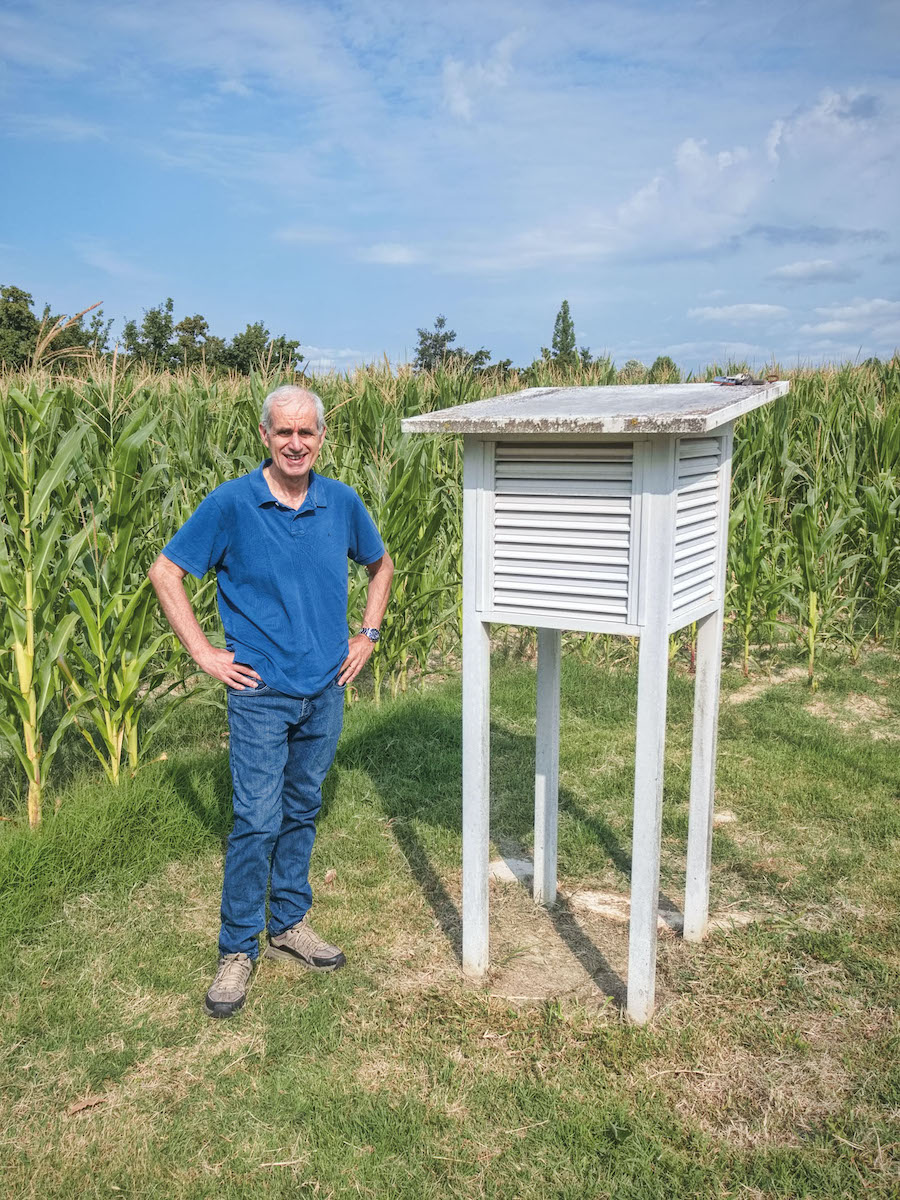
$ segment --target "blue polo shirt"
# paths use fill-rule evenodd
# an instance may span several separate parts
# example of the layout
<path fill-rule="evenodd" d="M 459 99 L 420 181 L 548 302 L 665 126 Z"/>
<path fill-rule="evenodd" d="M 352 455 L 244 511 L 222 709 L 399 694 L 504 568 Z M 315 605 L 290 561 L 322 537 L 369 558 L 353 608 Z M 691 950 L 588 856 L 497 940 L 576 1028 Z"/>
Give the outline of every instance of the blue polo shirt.
<path fill-rule="evenodd" d="M 227 644 L 237 661 L 254 668 L 268 687 L 295 697 L 316 695 L 332 682 L 348 652 L 348 557 L 359 564 L 371 564 L 386 552 L 374 523 L 356 492 L 349 486 L 311 471 L 307 495 L 300 509 L 295 511 L 274 498 L 262 473 L 268 459 L 250 474 L 224 483 L 208 495 L 163 550 L 165 557 L 199 579 L 213 568 L 217 574 L 218 605 Z"/>

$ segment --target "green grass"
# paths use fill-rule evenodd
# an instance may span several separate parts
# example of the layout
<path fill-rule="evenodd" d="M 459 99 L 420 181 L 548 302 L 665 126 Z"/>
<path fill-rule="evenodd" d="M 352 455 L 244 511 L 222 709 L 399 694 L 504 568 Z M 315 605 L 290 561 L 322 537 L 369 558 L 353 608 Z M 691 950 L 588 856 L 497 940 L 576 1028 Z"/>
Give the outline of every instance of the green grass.
<path fill-rule="evenodd" d="M 230 1022 L 210 1022 L 200 1005 L 214 965 L 222 840 L 228 829 L 229 783 L 221 713 L 189 704 L 166 745 L 168 756 L 116 791 L 80 766 L 69 766 L 59 812 L 35 836 L 7 821 L 0 828 L 0 936 L 4 965 L 0 1051 L 2 1186 L 9 1197 L 523 1197 L 600 1198 L 896 1196 L 898 1190 L 900 890 L 897 881 L 898 817 L 900 669 L 896 656 L 872 652 L 855 667 L 825 660 L 818 693 L 793 680 L 748 693 L 738 671 L 725 673 L 720 728 L 718 807 L 736 816 L 714 838 L 712 908 L 756 913 L 757 921 L 693 947 L 672 936 L 659 940 L 660 1013 L 648 1029 L 628 1027 L 614 1003 L 552 995 L 532 1004 L 497 996 L 528 958 L 527 929 L 539 919 L 513 886 L 492 890 L 496 971 L 483 989 L 463 981 L 458 971 L 460 691 L 455 679 L 381 705 L 352 704 L 327 794 L 314 860 L 315 924 L 345 946 L 350 965 L 335 976 L 298 975 L 279 964 L 263 963 L 244 1012 Z M 629 669 L 602 670 L 570 654 L 564 659 L 559 873 L 565 886 L 628 891 L 635 680 Z M 528 848 L 531 842 L 534 711 L 534 668 L 498 661 L 493 690 L 494 839 Z M 677 904 L 683 884 L 692 682 L 680 669 L 672 672 L 661 888 Z M 546 924 L 559 955 L 574 961 L 601 927 L 560 914 Z M 626 931 L 619 927 L 600 948 L 618 973 Z"/>

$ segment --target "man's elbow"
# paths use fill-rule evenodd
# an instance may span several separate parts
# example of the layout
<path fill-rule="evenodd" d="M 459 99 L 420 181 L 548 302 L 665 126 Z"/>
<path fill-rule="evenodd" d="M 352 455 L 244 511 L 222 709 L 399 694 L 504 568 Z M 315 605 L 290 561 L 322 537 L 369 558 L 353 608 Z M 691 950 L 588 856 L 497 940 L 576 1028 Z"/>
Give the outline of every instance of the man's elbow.
<path fill-rule="evenodd" d="M 183 578 L 184 571 L 161 553 L 148 570 L 148 577 L 154 589 L 158 591 L 160 586 L 168 579 Z"/>
<path fill-rule="evenodd" d="M 394 574 L 394 563 L 386 550 L 381 559 L 377 561 L 375 574 L 389 584 Z"/>

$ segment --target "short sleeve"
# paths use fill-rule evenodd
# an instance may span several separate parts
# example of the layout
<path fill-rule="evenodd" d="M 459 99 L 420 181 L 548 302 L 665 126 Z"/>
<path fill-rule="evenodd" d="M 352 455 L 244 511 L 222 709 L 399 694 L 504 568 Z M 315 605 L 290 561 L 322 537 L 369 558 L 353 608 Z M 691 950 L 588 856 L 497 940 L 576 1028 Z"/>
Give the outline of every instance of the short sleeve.
<path fill-rule="evenodd" d="M 354 561 L 362 565 L 368 565 L 380 559 L 385 554 L 385 547 L 373 520 L 358 495 L 354 492 L 351 505 L 348 556 Z"/>
<path fill-rule="evenodd" d="M 209 495 L 201 503 L 191 516 L 166 545 L 162 552 L 164 556 L 191 574 L 200 578 L 221 562 L 227 547 L 227 534 L 221 508 L 213 495 Z"/>

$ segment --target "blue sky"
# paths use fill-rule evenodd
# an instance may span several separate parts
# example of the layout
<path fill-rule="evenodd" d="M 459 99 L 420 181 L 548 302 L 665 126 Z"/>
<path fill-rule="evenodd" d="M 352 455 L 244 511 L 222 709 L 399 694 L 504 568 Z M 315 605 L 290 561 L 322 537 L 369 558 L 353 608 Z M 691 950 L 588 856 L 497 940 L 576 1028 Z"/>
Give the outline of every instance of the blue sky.
<path fill-rule="evenodd" d="M 199 312 L 225 337 L 256 319 L 299 340 L 314 366 L 342 368 L 386 354 L 396 362 L 413 355 L 417 329 L 444 312 L 462 344 L 527 364 L 550 339 L 559 302 L 569 299 L 580 342 L 622 361 L 668 353 L 687 369 L 727 355 L 793 363 L 889 354 L 900 342 L 900 78 L 900 7 L 895 0 L 661 3 L 522 0 L 348 0 L 319 4 L 278 0 L 0 1 L 0 282 L 18 284 L 58 310 L 75 311 L 99 299 L 117 324 L 172 295 L 177 316 Z"/>

